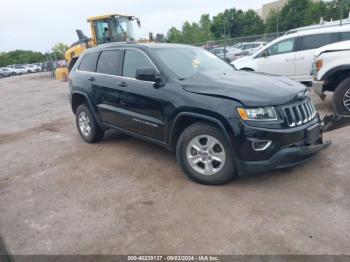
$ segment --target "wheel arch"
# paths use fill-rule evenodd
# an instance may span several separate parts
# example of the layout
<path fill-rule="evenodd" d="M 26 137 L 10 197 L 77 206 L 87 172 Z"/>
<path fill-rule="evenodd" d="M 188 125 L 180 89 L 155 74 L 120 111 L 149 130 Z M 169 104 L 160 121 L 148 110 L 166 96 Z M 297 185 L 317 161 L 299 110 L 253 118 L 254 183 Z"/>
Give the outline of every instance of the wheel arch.
<path fill-rule="evenodd" d="M 91 103 L 89 98 L 88 95 L 82 92 L 73 92 L 71 96 L 71 107 L 74 114 L 75 114 L 78 107 L 80 105 L 84 103 L 87 103 L 91 109 Z"/>
<path fill-rule="evenodd" d="M 324 75 L 321 80 L 324 81 L 326 81 L 326 84 L 324 88 L 324 91 L 335 91 L 339 84 L 345 79 L 350 77 L 350 64 L 348 65 L 344 65 L 333 68 L 324 74 Z"/>
<path fill-rule="evenodd" d="M 228 123 L 224 123 L 220 120 L 216 118 L 209 116 L 201 114 L 189 112 L 180 112 L 175 118 L 171 126 L 169 137 L 168 142 L 169 140 L 169 148 L 173 151 L 175 151 L 177 142 L 182 133 L 186 128 L 195 123 L 200 122 L 206 122 L 211 124 L 215 126 L 221 130 L 226 138 L 231 143 L 229 143 L 232 150 L 235 154 L 235 151 L 232 145 L 231 140 L 228 129 Z"/>
<path fill-rule="evenodd" d="M 98 124 L 102 127 L 104 127 L 102 122 L 92 102 L 87 93 L 79 91 L 76 91 L 71 94 L 71 107 L 74 114 L 76 114 L 76 111 L 80 104 L 86 103 Z"/>
<path fill-rule="evenodd" d="M 239 70 L 243 71 L 254 72 L 255 70 L 251 68 L 247 67 L 244 67 Z"/>

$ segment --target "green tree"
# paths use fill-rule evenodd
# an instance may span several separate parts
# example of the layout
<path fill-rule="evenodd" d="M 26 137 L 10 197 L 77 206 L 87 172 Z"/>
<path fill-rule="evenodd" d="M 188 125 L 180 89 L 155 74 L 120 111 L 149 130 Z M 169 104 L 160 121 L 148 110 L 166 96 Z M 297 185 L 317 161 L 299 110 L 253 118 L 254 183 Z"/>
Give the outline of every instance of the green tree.
<path fill-rule="evenodd" d="M 205 42 L 205 41 L 213 39 L 213 35 L 210 29 L 211 27 L 212 22 L 210 18 L 209 14 L 203 14 L 200 19 L 199 23 L 201 31 L 201 37 L 200 42 Z"/>
<path fill-rule="evenodd" d="M 248 36 L 253 35 L 262 34 L 264 30 L 264 23 L 262 19 L 256 12 L 252 10 L 249 10 L 241 14 L 242 25 L 242 29 L 241 36 Z"/>
<path fill-rule="evenodd" d="M 182 32 L 175 27 L 171 27 L 168 32 L 167 35 L 166 40 L 167 38 L 167 42 L 172 43 L 183 43 Z"/>
<path fill-rule="evenodd" d="M 13 51 L 0 53 L 0 66 L 5 66 L 15 64 L 29 64 L 39 62 L 41 62 L 45 60 L 45 58 L 43 54 L 39 52 L 36 52 L 24 50 L 17 50 Z"/>
<path fill-rule="evenodd" d="M 265 33 L 272 33 L 277 31 L 277 27 L 278 11 L 276 10 L 271 10 L 266 20 L 264 25 L 265 29 L 264 28 Z"/>
<path fill-rule="evenodd" d="M 62 43 L 57 43 L 57 45 L 56 43 L 52 49 L 52 53 L 55 57 L 56 55 L 57 60 L 61 60 L 64 59 L 64 55 L 67 50 L 68 50 L 69 46 L 66 45 Z"/>
<path fill-rule="evenodd" d="M 288 2 L 282 9 L 279 16 L 280 18 L 280 29 L 284 31 L 300 27 L 306 25 L 304 21 L 306 10 L 310 7 L 311 3 L 311 0 L 289 0 Z"/>

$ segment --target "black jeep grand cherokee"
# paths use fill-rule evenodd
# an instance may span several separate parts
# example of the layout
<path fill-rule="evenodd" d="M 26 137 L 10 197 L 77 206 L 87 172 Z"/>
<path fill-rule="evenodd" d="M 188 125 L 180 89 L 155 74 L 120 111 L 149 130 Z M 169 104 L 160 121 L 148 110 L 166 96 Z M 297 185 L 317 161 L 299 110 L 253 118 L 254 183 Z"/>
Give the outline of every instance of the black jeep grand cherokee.
<path fill-rule="evenodd" d="M 320 120 L 304 86 L 283 77 L 262 75 L 257 73 L 237 71 L 228 64 L 203 49 L 185 45 L 116 43 L 101 46 L 87 50 L 79 59 L 70 73 L 70 96 L 72 109 L 76 116 L 76 124 L 82 138 L 89 143 L 97 142 L 103 138 L 105 130 L 111 128 L 153 142 L 176 152 L 178 163 L 185 174 L 195 181 L 205 184 L 219 184 L 226 183 L 240 172 L 253 173 L 292 166 L 300 163 L 327 147 L 330 143 L 323 143 L 320 128 Z"/>

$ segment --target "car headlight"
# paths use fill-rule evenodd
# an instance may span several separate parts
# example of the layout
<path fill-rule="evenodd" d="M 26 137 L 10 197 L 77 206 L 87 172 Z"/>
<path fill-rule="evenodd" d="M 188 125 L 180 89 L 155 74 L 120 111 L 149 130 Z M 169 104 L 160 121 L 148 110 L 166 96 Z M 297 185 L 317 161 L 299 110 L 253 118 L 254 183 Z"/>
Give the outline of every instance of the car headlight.
<path fill-rule="evenodd" d="M 262 121 L 273 121 L 277 120 L 277 115 L 275 111 L 274 107 L 268 107 L 248 108 L 244 108 L 238 107 L 237 109 L 240 116 L 243 120 Z"/>
<path fill-rule="evenodd" d="M 323 66 L 323 60 L 322 59 L 318 59 L 315 64 L 315 69 L 316 67 L 317 72 L 319 72 Z"/>

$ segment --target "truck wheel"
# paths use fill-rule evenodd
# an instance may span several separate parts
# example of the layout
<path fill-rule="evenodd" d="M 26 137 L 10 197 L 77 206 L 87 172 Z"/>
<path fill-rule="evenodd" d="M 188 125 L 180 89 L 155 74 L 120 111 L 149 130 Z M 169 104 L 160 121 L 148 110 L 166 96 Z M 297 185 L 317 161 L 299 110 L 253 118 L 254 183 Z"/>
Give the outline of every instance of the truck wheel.
<path fill-rule="evenodd" d="M 101 129 L 98 125 L 91 112 L 89 108 L 86 104 L 82 104 L 77 108 L 76 115 L 76 122 L 77 128 L 81 137 L 88 143 L 94 143 L 100 141 L 104 136 L 105 131 Z"/>
<path fill-rule="evenodd" d="M 334 93 L 333 98 L 333 106 L 335 110 L 336 113 L 343 115 L 350 115 L 350 77 L 342 81 L 337 87 Z"/>
<path fill-rule="evenodd" d="M 235 166 L 235 157 L 229 145 L 230 143 L 219 129 L 203 122 L 199 122 L 192 125 L 183 131 L 177 143 L 176 151 L 177 161 L 183 172 L 186 176 L 196 182 L 207 185 L 218 185 L 227 183 L 234 178 L 237 174 Z"/>

